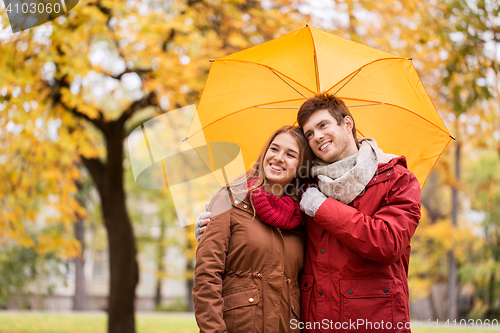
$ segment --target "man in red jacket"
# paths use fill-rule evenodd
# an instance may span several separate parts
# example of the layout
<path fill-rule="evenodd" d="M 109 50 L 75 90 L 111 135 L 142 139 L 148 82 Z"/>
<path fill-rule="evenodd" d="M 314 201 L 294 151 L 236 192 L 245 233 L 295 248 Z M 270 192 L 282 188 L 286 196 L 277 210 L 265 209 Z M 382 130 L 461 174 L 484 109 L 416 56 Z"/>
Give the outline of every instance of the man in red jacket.
<path fill-rule="evenodd" d="M 311 171 L 318 179 L 318 188 L 308 188 L 301 199 L 301 209 L 313 219 L 307 222 L 307 245 L 304 272 L 300 281 L 301 297 L 301 323 L 290 323 L 308 332 L 410 332 L 407 277 L 410 252 L 410 241 L 420 220 L 420 186 L 415 176 L 406 167 L 406 158 L 383 153 L 371 137 L 357 141 L 354 119 L 342 100 L 331 95 L 323 94 L 307 100 L 301 107 L 298 114 L 298 122 L 318 159 Z"/>

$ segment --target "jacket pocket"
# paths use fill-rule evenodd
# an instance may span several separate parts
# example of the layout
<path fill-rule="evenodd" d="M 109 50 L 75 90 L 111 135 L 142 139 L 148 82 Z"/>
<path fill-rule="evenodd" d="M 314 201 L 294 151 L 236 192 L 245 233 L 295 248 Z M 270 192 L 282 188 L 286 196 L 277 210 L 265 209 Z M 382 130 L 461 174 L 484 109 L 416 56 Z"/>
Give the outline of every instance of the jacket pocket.
<path fill-rule="evenodd" d="M 255 326 L 254 321 L 255 317 L 256 305 L 260 303 L 260 298 L 259 291 L 257 287 L 247 289 L 230 291 L 224 294 L 223 295 L 224 304 L 223 309 L 223 318 L 225 322 L 227 331 L 228 333 L 235 332 L 253 332 Z"/>
<path fill-rule="evenodd" d="M 359 333 L 363 332 L 386 331 L 395 331 L 396 327 L 393 321 L 393 297 L 394 283 L 393 279 L 387 278 L 371 279 L 357 279 L 341 280 L 340 284 L 342 315 L 342 323 L 348 323 L 343 332 L 354 332 Z M 356 329 L 352 329 L 351 322 L 356 322 Z"/>
<path fill-rule="evenodd" d="M 314 276 L 310 274 L 303 274 L 300 280 L 299 286 L 301 293 L 301 303 L 300 322 L 306 322 L 310 321 L 309 318 L 309 310 L 312 294 L 312 289 L 314 281 Z"/>

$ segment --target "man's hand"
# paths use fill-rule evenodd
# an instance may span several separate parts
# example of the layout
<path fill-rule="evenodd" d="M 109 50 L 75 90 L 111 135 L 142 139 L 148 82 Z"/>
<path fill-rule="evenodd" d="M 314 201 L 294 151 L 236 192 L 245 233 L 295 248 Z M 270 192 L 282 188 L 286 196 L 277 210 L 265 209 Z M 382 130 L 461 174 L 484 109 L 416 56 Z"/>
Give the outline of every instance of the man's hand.
<path fill-rule="evenodd" d="M 195 228 L 195 236 L 197 241 L 199 242 L 201 238 L 204 235 L 202 235 L 206 228 L 206 226 L 210 220 L 209 218 L 211 214 L 211 213 L 207 211 L 209 203 L 208 202 L 204 204 L 205 210 L 205 212 L 201 213 L 196 221 Z"/>
<path fill-rule="evenodd" d="M 323 203 L 327 198 L 326 196 L 315 187 L 309 187 L 306 191 L 302 196 L 300 203 L 300 207 L 302 211 L 303 211 L 308 215 L 313 218 L 315 216 L 316 212 Z"/>

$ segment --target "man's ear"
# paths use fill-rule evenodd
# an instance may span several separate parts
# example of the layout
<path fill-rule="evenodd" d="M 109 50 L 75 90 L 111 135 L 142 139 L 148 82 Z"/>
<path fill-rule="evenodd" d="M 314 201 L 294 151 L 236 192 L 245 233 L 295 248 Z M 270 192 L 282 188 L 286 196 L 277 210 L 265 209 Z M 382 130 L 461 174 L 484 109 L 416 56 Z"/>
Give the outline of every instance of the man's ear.
<path fill-rule="evenodd" d="M 353 119 L 349 116 L 345 116 L 344 118 L 344 122 L 346 133 L 351 133 L 354 125 L 354 123 Z"/>

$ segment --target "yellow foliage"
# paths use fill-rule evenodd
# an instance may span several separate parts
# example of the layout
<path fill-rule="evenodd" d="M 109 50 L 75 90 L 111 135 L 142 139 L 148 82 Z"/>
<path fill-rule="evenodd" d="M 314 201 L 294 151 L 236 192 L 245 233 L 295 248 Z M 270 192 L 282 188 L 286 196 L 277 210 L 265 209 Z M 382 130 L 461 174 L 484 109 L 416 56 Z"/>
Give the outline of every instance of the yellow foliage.
<path fill-rule="evenodd" d="M 88 116 L 88 117 L 92 119 L 96 119 L 98 117 L 99 113 L 98 109 L 93 105 L 80 103 L 77 106 L 77 110 L 83 114 Z"/>
<path fill-rule="evenodd" d="M 55 231 L 51 231 L 50 233 L 41 235 L 37 238 L 38 248 L 41 254 L 52 252 L 56 253 L 58 256 L 69 259 L 80 256 L 81 254 L 81 247 L 79 242 L 75 239 L 66 235 L 62 235 Z"/>
<path fill-rule="evenodd" d="M 79 101 L 80 102 L 81 102 L 78 97 L 78 96 L 72 94 L 70 90 L 68 88 L 64 87 L 60 89 L 60 90 L 62 102 L 70 108 L 74 108 L 77 107 Z"/>

